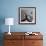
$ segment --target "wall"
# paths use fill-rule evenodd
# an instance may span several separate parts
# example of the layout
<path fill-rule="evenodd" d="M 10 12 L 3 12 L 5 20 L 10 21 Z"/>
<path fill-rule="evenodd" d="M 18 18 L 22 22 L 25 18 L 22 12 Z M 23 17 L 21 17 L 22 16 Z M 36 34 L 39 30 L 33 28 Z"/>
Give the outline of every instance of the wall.
<path fill-rule="evenodd" d="M 46 0 L 0 0 L 0 17 L 1 19 L 9 17 L 13 17 L 15 20 L 14 19 L 15 23 L 14 26 L 11 26 L 11 31 L 14 32 L 14 31 L 17 32 L 24 32 L 31 31 L 29 32 L 34 31 L 40 32 L 38 31 L 43 32 L 44 32 L 44 35 L 46 35 L 45 31 L 46 33 L 46 8 L 45 3 L 46 5 Z M 18 17 L 19 19 L 18 15 L 19 16 L 18 12 L 19 14 L 18 8 L 20 7 L 36 7 L 36 24 L 34 25 L 30 25 L 32 24 L 28 25 L 30 24 L 26 25 L 25 24 L 23 25 L 18 24 Z M 2 24 L 1 22 L 0 27 L 0 32 L 8 32 L 8 25 L 7 27 L 4 23 Z M 46 44 L 46 43 L 45 42 L 45 44 Z"/>
<path fill-rule="evenodd" d="M 1 15 L 0 16 L 5 17 L 5 18 L 8 17 L 13 17 L 15 20 L 15 24 L 16 25 L 12 26 L 11 31 L 36 31 L 45 32 L 46 30 L 45 26 L 46 28 L 46 5 L 45 7 L 46 1 L 44 0 L 1 0 Z M 30 25 L 32 24 L 28 25 L 22 25 L 18 24 L 18 17 L 19 19 L 18 15 L 19 17 L 18 10 L 19 7 L 36 7 L 36 25 Z M 9 28 L 5 25 L 2 25 L 2 30 L 1 28 L 2 32 L 8 31 L 7 28 Z"/>

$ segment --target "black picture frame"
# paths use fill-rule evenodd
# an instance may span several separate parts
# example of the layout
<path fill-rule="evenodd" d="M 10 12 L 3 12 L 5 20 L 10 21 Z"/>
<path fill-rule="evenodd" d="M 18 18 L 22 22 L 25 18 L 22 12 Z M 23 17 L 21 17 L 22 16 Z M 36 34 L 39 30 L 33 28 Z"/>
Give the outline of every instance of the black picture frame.
<path fill-rule="evenodd" d="M 36 7 L 19 7 L 19 24 L 36 24 Z"/>

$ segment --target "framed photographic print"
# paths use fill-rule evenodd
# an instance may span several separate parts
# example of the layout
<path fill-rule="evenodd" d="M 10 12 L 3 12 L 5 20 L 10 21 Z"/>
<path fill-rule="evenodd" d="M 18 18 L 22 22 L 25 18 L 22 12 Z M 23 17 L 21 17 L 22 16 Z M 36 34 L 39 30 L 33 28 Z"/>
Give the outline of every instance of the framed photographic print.
<path fill-rule="evenodd" d="M 36 24 L 36 7 L 19 7 L 19 24 Z"/>

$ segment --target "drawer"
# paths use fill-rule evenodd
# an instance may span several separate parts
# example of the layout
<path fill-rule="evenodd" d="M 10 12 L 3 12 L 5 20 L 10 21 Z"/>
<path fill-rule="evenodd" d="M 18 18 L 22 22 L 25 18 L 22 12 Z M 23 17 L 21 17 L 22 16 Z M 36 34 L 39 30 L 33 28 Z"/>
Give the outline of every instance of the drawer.
<path fill-rule="evenodd" d="M 43 41 L 41 40 L 25 40 L 24 42 L 24 46 L 43 46 Z"/>
<path fill-rule="evenodd" d="M 15 46 L 16 45 L 16 41 L 14 40 L 5 40 L 4 42 L 4 46 Z"/>
<path fill-rule="evenodd" d="M 32 42 L 32 46 L 43 46 L 43 40 L 35 40 L 33 41 Z"/>
<path fill-rule="evenodd" d="M 3 37 L 5 38 L 3 39 L 8 39 L 12 40 L 16 39 L 14 40 L 20 40 L 24 39 L 24 36 L 22 35 L 14 35 L 16 36 L 10 35 L 12 36 L 8 35 Z"/>
<path fill-rule="evenodd" d="M 4 42 L 4 46 L 23 46 L 23 40 L 5 40 Z"/>
<path fill-rule="evenodd" d="M 25 35 L 25 41 L 27 38 L 27 40 L 31 39 L 29 40 L 33 39 L 34 41 L 34 39 L 36 40 L 40 39 L 38 40 L 43 40 L 43 36 L 39 35 L 38 36 L 36 35 L 31 36 L 29 35 Z"/>

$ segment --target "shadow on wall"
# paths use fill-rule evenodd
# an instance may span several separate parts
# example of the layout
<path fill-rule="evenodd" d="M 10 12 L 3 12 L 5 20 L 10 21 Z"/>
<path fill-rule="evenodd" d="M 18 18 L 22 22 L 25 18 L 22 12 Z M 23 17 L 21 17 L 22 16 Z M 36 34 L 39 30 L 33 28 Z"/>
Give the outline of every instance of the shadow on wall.
<path fill-rule="evenodd" d="M 4 16 L 0 16 L 0 46 L 3 46 L 3 35 L 4 33 L 2 31 L 2 26 L 5 22 L 5 17 Z"/>

